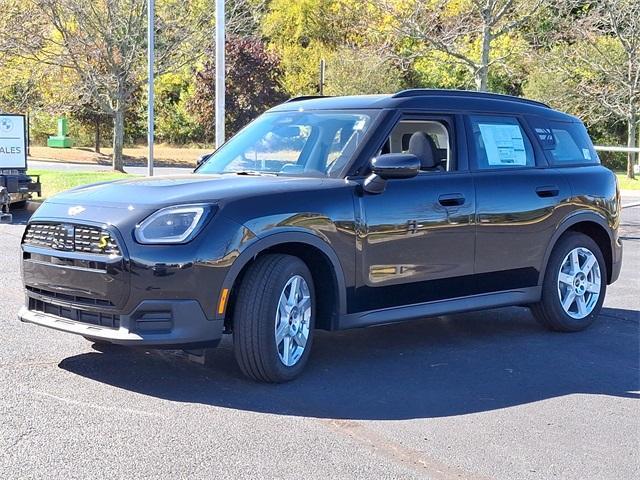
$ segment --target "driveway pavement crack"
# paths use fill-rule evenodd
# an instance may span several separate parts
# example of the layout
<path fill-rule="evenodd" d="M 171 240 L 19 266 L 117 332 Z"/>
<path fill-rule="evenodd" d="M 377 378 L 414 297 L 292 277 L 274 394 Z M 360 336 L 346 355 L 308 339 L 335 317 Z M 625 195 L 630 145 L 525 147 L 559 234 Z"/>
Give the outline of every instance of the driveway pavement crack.
<path fill-rule="evenodd" d="M 350 420 L 320 420 L 330 429 L 346 436 L 377 454 L 424 475 L 433 480 L 459 480 L 464 479 L 485 480 L 487 477 L 482 477 L 475 473 L 470 473 L 447 465 L 416 450 L 408 448 L 398 443 L 383 437 L 361 423 Z"/>

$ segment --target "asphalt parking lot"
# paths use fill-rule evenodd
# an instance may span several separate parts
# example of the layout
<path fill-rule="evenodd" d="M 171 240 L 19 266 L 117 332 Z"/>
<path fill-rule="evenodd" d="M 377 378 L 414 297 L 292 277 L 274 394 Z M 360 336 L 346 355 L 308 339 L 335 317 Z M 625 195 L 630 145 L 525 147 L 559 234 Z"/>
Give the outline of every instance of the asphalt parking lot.
<path fill-rule="evenodd" d="M 628 202 L 623 214 L 624 264 L 620 280 L 610 288 L 600 320 L 589 331 L 573 334 L 550 333 L 539 327 L 525 308 L 507 308 L 360 330 L 318 334 L 306 375 L 293 383 L 276 386 L 256 384 L 243 379 L 234 362 L 228 339 L 202 366 L 174 353 L 113 348 L 100 352 L 83 338 L 20 323 L 15 315 L 24 300 L 19 275 L 19 243 L 26 215 L 16 215 L 15 225 L 0 225 L 0 479 L 29 478 L 66 479 L 85 478 L 266 478 L 595 479 L 640 479 L 640 201 Z"/>

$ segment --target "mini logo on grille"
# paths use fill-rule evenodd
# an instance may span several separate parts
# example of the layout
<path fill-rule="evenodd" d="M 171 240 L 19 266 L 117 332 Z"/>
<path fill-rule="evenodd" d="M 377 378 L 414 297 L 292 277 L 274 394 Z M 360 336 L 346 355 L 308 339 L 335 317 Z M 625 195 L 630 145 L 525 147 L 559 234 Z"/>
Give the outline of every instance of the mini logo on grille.
<path fill-rule="evenodd" d="M 81 206 L 73 206 L 68 209 L 68 215 L 73 216 L 77 215 L 85 211 L 85 208 Z"/>

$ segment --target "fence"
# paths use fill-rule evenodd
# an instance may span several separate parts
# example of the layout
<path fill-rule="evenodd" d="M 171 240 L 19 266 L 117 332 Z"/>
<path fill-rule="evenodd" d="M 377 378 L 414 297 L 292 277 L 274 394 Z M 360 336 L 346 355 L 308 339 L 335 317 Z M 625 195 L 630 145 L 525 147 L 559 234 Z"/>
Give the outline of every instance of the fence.
<path fill-rule="evenodd" d="M 640 147 L 633 147 L 635 148 L 630 147 L 612 146 L 603 146 L 595 145 L 594 147 L 596 151 L 613 152 L 622 152 L 626 153 L 631 152 L 638 153 L 640 154 Z M 640 174 L 640 155 L 637 155 L 636 156 L 634 168 L 634 173 Z"/>

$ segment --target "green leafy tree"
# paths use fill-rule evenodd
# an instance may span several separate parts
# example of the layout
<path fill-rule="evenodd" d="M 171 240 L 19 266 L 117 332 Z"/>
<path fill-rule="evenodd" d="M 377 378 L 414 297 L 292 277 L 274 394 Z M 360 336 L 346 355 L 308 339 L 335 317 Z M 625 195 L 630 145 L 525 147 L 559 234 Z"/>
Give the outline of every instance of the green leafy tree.
<path fill-rule="evenodd" d="M 626 124 L 627 130 L 626 137 L 627 147 L 635 148 L 640 121 L 640 3 L 635 0 L 601 0 L 597 2 L 576 1 L 558 2 L 557 11 L 560 27 L 556 45 L 540 57 L 540 62 L 532 74 L 526 90 L 528 94 L 587 119 L 591 124 L 604 123 L 614 126 L 619 122 Z M 627 176 L 634 178 L 635 153 L 628 153 L 627 158 Z"/>
<path fill-rule="evenodd" d="M 125 115 L 132 100 L 146 82 L 146 0 L 5 0 L 3 16 L 9 20 L 0 27 L 0 54 L 23 58 L 36 64 L 61 69 L 64 75 L 76 77 L 75 92 L 79 105 L 90 104 L 96 106 L 102 114 L 109 115 L 113 121 L 113 169 L 124 170 L 122 153 L 125 135 Z M 207 39 L 213 35 L 214 2 L 210 0 L 159 0 L 156 5 L 156 45 L 155 66 L 158 74 L 179 69 L 200 57 Z M 230 32 L 245 29 L 249 8 L 241 9 L 242 0 L 234 0 L 229 11 L 228 27 Z"/>
<path fill-rule="evenodd" d="M 396 54 L 408 60 L 417 60 L 424 58 L 446 58 L 448 63 L 467 71 L 472 78 L 477 90 L 486 91 L 490 86 L 490 72 L 499 67 L 509 70 L 508 59 L 519 50 L 510 48 L 509 44 L 518 43 L 517 31 L 529 22 L 539 10 L 544 0 L 380 0 L 374 3 L 378 11 L 377 17 L 382 19 L 377 29 L 383 33 L 378 36 L 386 42 L 386 52 Z M 433 57 L 433 52 L 440 52 L 437 56 Z M 365 29 L 367 20 L 363 19 Z M 460 76 L 457 71 L 454 76 Z"/>
<path fill-rule="evenodd" d="M 319 68 L 320 60 L 330 56 L 335 44 L 335 38 L 331 35 L 337 32 L 326 22 L 331 13 L 331 1 L 317 0 L 271 0 L 261 28 L 269 43 L 269 47 L 280 58 L 283 73 L 282 82 L 284 88 L 292 96 L 317 93 L 319 84 Z"/>
<path fill-rule="evenodd" d="M 196 85 L 196 76 L 192 68 L 187 68 L 182 71 L 163 75 L 157 80 L 155 89 L 156 101 L 156 136 L 161 141 L 174 144 L 184 144 L 190 142 L 197 142 L 201 140 L 204 132 L 204 128 L 190 110 L 189 106 L 195 93 Z"/>
<path fill-rule="evenodd" d="M 402 89 L 402 75 L 398 68 L 391 63 L 382 59 L 374 53 L 366 50 L 346 47 L 341 47 L 328 58 L 324 92 L 329 95 L 348 95 L 393 93 Z"/>

